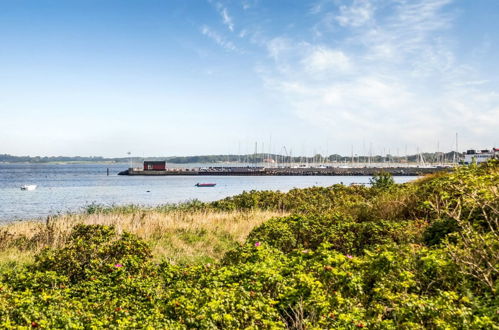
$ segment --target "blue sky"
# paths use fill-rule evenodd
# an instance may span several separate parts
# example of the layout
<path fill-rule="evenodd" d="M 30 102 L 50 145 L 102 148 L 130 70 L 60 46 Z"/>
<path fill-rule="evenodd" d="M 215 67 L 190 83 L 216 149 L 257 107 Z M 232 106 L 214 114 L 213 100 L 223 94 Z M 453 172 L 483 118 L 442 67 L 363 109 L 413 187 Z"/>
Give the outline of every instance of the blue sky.
<path fill-rule="evenodd" d="M 87 155 L 124 156 L 128 150 L 137 156 L 181 155 L 254 152 L 255 142 L 266 151 L 283 152 L 283 145 L 294 154 L 330 153 L 365 154 L 370 147 L 374 153 L 398 153 L 452 149 L 459 132 L 459 149 L 499 147 L 499 1 L 493 0 L 272 0 L 204 1 L 112 0 L 0 0 L 0 152 L 18 155 Z"/>

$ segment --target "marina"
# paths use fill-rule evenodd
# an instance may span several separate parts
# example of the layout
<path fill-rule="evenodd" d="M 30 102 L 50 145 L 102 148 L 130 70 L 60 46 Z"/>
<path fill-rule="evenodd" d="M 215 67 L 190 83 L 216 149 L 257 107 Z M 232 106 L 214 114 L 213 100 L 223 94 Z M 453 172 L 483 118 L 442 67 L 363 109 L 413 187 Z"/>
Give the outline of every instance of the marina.
<path fill-rule="evenodd" d="M 155 161 L 153 165 L 145 160 L 143 168 L 130 168 L 119 173 L 119 175 L 138 176 L 372 176 L 381 172 L 387 172 L 394 176 L 418 176 L 452 169 L 452 166 L 343 166 L 326 166 L 322 165 L 314 166 L 277 166 L 273 167 L 251 166 L 217 166 L 190 168 L 186 167 L 177 167 L 167 168 L 165 162 L 161 162 Z"/>

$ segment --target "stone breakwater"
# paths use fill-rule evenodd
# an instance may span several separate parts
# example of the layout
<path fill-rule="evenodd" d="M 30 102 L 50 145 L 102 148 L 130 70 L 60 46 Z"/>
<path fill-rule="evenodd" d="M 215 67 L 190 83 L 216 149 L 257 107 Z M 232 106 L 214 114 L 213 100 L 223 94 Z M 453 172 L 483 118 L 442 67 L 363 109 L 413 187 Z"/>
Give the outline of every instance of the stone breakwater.
<path fill-rule="evenodd" d="M 142 176 L 173 176 L 177 175 L 188 176 L 371 176 L 383 172 L 387 172 L 394 176 L 418 176 L 443 171 L 449 171 L 453 168 L 447 167 L 440 167 L 435 167 L 320 167 L 294 168 L 290 167 L 278 168 L 248 167 L 220 167 L 198 168 L 172 168 L 165 170 L 152 170 L 130 169 L 120 172 L 119 175 Z"/>

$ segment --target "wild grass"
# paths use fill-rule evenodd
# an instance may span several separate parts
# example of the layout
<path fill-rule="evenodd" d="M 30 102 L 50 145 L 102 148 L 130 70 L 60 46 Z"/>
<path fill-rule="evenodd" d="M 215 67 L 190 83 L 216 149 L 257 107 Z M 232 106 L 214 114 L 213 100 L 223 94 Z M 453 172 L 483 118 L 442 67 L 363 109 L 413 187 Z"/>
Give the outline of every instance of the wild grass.
<path fill-rule="evenodd" d="M 0 268 L 8 266 L 12 268 L 17 263 L 29 263 L 35 255 L 44 248 L 58 248 L 65 244 L 73 227 L 78 224 L 97 224 L 114 226 L 118 232 L 126 231 L 134 234 L 143 239 L 150 244 L 154 257 L 158 261 L 165 260 L 175 264 L 200 263 L 212 262 L 221 258 L 226 251 L 244 241 L 251 230 L 270 218 L 286 215 L 285 213 L 277 211 L 250 210 L 246 211 L 228 211 L 224 212 L 212 210 L 173 210 L 169 211 L 148 209 L 133 208 L 133 212 L 100 212 L 62 215 L 54 217 L 50 217 L 45 221 L 19 221 L 0 226 Z"/>

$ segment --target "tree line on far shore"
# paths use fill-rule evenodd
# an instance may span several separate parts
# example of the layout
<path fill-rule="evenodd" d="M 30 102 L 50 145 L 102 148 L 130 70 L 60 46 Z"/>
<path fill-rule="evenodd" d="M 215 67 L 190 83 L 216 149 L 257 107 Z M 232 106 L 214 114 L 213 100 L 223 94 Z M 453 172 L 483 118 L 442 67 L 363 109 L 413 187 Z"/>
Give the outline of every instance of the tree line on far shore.
<path fill-rule="evenodd" d="M 312 156 L 292 156 L 286 155 L 261 153 L 244 155 L 209 155 L 187 156 L 151 157 L 132 157 L 133 163 L 140 163 L 144 160 L 164 160 L 168 163 L 175 164 L 204 163 L 267 163 L 271 162 L 280 163 L 313 163 L 317 164 L 338 163 L 406 163 L 404 162 L 412 163 L 419 162 L 423 160 L 427 163 L 447 163 L 459 158 L 457 152 L 452 151 L 445 153 L 441 152 L 431 153 L 426 153 L 404 156 L 397 156 L 389 154 L 385 155 L 376 155 L 372 156 L 358 155 L 343 156 L 338 154 L 333 154 L 328 156 L 319 154 Z M 0 163 L 32 163 L 36 164 L 64 162 L 83 163 L 98 163 L 102 162 L 121 163 L 126 163 L 130 161 L 130 157 L 122 157 L 108 158 L 100 156 L 17 156 L 6 154 L 0 154 Z"/>

